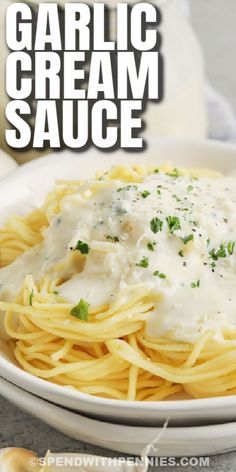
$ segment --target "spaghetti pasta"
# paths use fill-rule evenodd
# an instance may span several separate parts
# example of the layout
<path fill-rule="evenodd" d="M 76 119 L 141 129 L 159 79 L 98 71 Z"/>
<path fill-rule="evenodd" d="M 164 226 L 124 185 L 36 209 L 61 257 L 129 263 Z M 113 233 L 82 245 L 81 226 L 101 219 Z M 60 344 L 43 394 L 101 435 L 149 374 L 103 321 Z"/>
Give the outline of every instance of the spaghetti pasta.
<path fill-rule="evenodd" d="M 198 207 L 195 215 L 193 207 L 199 196 L 196 193 L 201 180 L 209 192 L 209 185 L 212 185 L 211 204 L 214 199 L 219 203 L 223 195 L 213 195 L 214 183 L 217 179 L 218 187 L 223 177 L 208 171 L 178 171 L 168 167 L 151 170 L 143 166 L 119 166 L 89 182 L 58 181 L 56 190 L 50 194 L 44 206 L 25 217 L 13 216 L 0 232 L 0 282 L 11 275 L 10 270 L 18 271 L 13 288 L 5 287 L 1 282 L 0 308 L 4 312 L 4 326 L 10 338 L 9 347 L 18 363 L 25 371 L 59 385 L 77 389 L 91 395 L 134 401 L 160 401 L 183 393 L 195 398 L 236 394 L 236 329 L 234 329 L 235 319 L 225 301 L 227 318 L 221 313 L 222 303 L 211 308 L 210 316 L 201 312 L 208 308 L 202 286 L 204 286 L 204 275 L 207 270 L 208 286 L 217 291 L 219 281 L 224 283 L 222 297 L 227 296 L 234 280 L 234 240 L 224 239 L 228 228 L 220 236 L 222 242 L 216 247 L 209 247 L 214 242 L 214 223 L 208 227 Z M 145 215 L 150 211 L 154 216 L 154 191 L 156 200 L 155 215 L 150 221 L 148 232 L 142 232 L 140 219 L 127 218 L 133 215 L 134 205 L 145 205 Z M 178 304 L 183 293 L 192 299 L 185 298 L 186 310 L 195 302 L 198 289 L 201 296 L 194 312 L 180 320 Z M 172 283 L 171 275 L 164 272 L 167 256 L 173 258 L 173 250 L 181 264 L 172 279 L 180 281 L 178 287 Z M 118 222 L 113 219 L 108 234 L 103 219 L 112 211 L 111 198 L 114 198 Z M 69 207 L 76 213 L 79 205 L 82 213 L 76 216 L 76 224 L 70 212 L 60 233 L 56 233 Z M 228 221 L 232 211 L 232 201 L 221 201 Z M 165 205 L 171 195 L 171 204 L 175 211 L 165 216 Z M 44 258 L 50 244 L 53 245 L 53 254 L 48 253 L 46 262 L 38 257 L 43 255 Z M 91 208 L 100 207 L 99 220 L 95 220 Z M 201 274 L 187 283 L 186 275 Z M 104 197 L 108 203 L 108 213 L 103 213 Z M 167 303 L 174 296 L 173 313 Z M 35 271 L 31 262 L 39 258 Z M 165 202 L 161 202 L 161 193 L 165 193 Z M 186 232 L 190 226 L 197 231 Z M 183 191 L 193 199 L 183 197 Z M 198 213 L 198 222 L 192 222 Z M 228 176 L 227 186 L 232 185 Z M 132 208 L 129 214 L 128 203 Z M 226 282 L 223 275 L 228 274 Z"/>

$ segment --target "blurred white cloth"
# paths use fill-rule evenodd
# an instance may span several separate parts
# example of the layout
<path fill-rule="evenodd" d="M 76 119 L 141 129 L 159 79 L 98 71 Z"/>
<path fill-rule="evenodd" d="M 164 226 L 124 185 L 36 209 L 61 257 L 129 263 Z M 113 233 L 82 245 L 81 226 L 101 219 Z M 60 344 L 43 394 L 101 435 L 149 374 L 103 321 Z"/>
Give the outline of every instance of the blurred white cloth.
<path fill-rule="evenodd" d="M 7 155 L 4 151 L 0 150 L 0 178 L 4 177 L 18 167 L 17 163 L 14 160 L 14 159 Z"/>
<path fill-rule="evenodd" d="M 181 4 L 181 6 L 184 12 L 187 16 L 190 16 L 190 8 L 189 1 L 187 0 L 179 0 L 179 1 Z"/>
<path fill-rule="evenodd" d="M 207 107 L 209 127 L 208 136 L 209 138 L 214 139 L 236 143 L 236 116 L 232 107 L 228 102 L 221 94 L 216 91 L 208 84 L 206 87 Z M 190 17 L 191 15 L 189 0 L 179 0 L 182 8 L 186 16 Z"/>
<path fill-rule="evenodd" d="M 236 143 L 236 117 L 232 107 L 224 97 L 213 89 L 211 86 L 207 86 L 206 90 L 207 98 L 207 105 L 209 125 L 209 130 L 208 134 L 210 138 L 215 139 Z"/>

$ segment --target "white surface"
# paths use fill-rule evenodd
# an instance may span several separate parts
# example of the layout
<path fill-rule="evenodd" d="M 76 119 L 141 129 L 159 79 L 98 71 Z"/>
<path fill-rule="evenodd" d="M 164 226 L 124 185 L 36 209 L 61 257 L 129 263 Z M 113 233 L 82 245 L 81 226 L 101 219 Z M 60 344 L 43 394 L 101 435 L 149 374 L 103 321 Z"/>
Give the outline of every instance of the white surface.
<path fill-rule="evenodd" d="M 0 210 L 4 220 L 14 208 L 21 206 L 21 201 L 28 205 L 33 202 L 36 188 L 43 194 L 51 187 L 55 178 L 86 178 L 93 175 L 97 169 L 106 169 L 115 163 L 151 162 L 157 165 L 166 161 L 172 161 L 175 166 L 196 167 L 208 167 L 227 172 L 236 168 L 236 147 L 221 143 L 204 141 L 198 142 L 160 140 L 153 143 L 149 150 L 145 154 L 132 155 L 119 151 L 109 154 L 103 154 L 93 151 L 83 154 L 63 153 L 55 159 L 53 155 L 30 163 L 18 169 L 13 174 L 2 180 L 0 188 Z M 176 424 L 194 424 L 211 421 L 236 419 L 236 396 L 209 399 L 153 402 L 125 402 L 93 397 L 70 389 L 58 386 L 41 379 L 34 377 L 18 368 L 5 357 L 0 355 L 0 375 L 27 390 L 60 405 L 95 416 L 136 424 L 151 424 L 160 425 L 169 415 Z"/>
<path fill-rule="evenodd" d="M 66 410 L 38 398 L 1 379 L 0 380 L 1 395 L 3 396 L 25 411 L 42 420 L 51 426 L 72 437 L 86 442 L 113 450 L 134 455 L 140 455 L 146 446 L 155 442 L 155 441 L 160 434 L 158 446 L 150 451 L 150 456 L 157 456 L 172 457 L 206 455 L 221 453 L 232 450 L 236 447 L 236 423 L 230 423 L 217 425 L 197 427 L 187 427 L 177 428 L 167 427 L 163 432 L 161 427 L 139 427 L 119 425 L 105 422 L 97 421 Z"/>
<path fill-rule="evenodd" d="M 209 127 L 208 132 L 209 137 L 215 139 L 232 142 L 236 143 L 236 97 L 235 93 L 236 75 L 236 70 L 234 61 L 232 61 L 231 53 L 236 47 L 235 21 L 236 15 L 236 4 L 234 0 L 228 0 L 226 9 L 224 0 L 209 0 L 206 2 L 203 0 L 184 0 L 185 4 L 191 6 L 191 20 L 196 31 L 199 40 L 203 47 L 206 75 L 210 84 L 206 88 Z M 213 18 L 218 18 L 220 21 L 213 21 Z"/>
<path fill-rule="evenodd" d="M 0 179 L 2 178 L 11 172 L 18 167 L 17 163 L 9 156 L 4 152 L 5 151 L 0 150 Z"/>
<path fill-rule="evenodd" d="M 236 4 L 235 0 L 190 0 L 192 21 L 204 52 L 206 73 L 213 87 L 225 96 L 236 112 L 236 70 L 234 56 L 236 48 L 236 32 L 235 28 L 236 14 Z"/>

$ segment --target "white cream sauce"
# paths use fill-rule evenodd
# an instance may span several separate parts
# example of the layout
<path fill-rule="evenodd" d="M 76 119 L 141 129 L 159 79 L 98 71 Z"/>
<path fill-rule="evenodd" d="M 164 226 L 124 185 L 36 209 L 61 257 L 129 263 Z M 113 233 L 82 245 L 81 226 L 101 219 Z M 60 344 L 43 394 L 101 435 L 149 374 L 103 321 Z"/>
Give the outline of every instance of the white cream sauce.
<path fill-rule="evenodd" d="M 119 290 L 141 283 L 154 293 L 160 294 L 161 298 L 147 317 L 146 332 L 153 337 L 168 336 L 177 340 L 192 342 L 202 333 L 210 329 L 219 337 L 222 329 L 236 329 L 236 244 L 236 181 L 234 177 L 226 176 L 216 179 L 205 177 L 197 179 L 181 176 L 175 177 L 160 173 L 154 173 L 139 184 L 124 184 L 124 182 L 89 182 L 79 189 L 77 195 L 66 197 L 63 202 L 61 213 L 52 220 L 48 229 L 44 233 L 44 242 L 23 254 L 12 264 L 0 270 L 0 299 L 11 300 L 19 292 L 24 276 L 31 273 L 37 281 L 46 273 L 54 278 L 60 276 L 67 280 L 58 287 L 60 295 L 76 305 L 81 298 L 86 299 L 92 307 L 113 301 Z M 73 262 L 74 249 L 79 240 L 88 244 L 89 252 L 82 257 L 83 263 L 80 271 L 75 269 Z M 99 188 L 94 195 L 90 195 L 89 188 L 94 184 Z"/>

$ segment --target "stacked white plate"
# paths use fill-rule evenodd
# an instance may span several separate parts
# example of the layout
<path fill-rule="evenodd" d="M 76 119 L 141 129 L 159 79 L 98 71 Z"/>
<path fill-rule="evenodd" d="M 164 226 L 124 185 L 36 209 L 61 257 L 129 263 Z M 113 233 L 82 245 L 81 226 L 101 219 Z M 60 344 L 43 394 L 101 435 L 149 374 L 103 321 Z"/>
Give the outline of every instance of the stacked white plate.
<path fill-rule="evenodd" d="M 0 346 L 0 391 L 2 395 L 26 411 L 40 418 L 53 427 L 75 438 L 113 450 L 131 454 L 140 454 L 147 444 L 152 444 L 158 436 L 158 449 L 152 449 L 152 455 L 173 456 L 186 456 L 207 455 L 236 449 L 236 396 L 194 400 L 187 399 L 158 402 L 127 402 L 90 396 L 65 387 L 61 387 L 28 374 L 15 365 L 8 355 L 3 341 Z M 179 166 L 190 167 L 207 167 L 226 172 L 236 169 L 236 147 L 209 141 L 197 142 L 169 141 L 162 140 L 152 143 L 147 152 L 136 155 L 125 154 L 120 151 L 105 155 L 95 151 L 77 154 L 66 152 L 43 158 L 23 166 L 1 181 L 0 188 L 0 224 L 15 210 L 24 213 L 34 206 L 40 204 L 56 178 L 88 178 L 98 170 L 105 170 L 113 164 L 150 161 L 156 165 L 167 161 Z M 167 428 L 162 429 L 166 419 L 170 419 Z M 5 334 L 2 327 L 0 338 L 4 339 Z"/>
<path fill-rule="evenodd" d="M 82 441 L 115 451 L 126 453 L 132 455 L 140 455 L 148 445 L 154 444 L 153 448 L 150 452 L 150 456 L 155 456 L 172 457 L 208 455 L 217 454 L 234 450 L 236 447 L 236 422 L 221 424 L 202 426 L 183 427 L 141 426 L 123 425 L 113 422 L 103 421 L 87 417 L 78 413 L 58 406 L 29 393 L 0 378 L 0 391 L 3 396 L 25 411 L 42 420 L 49 425 L 65 434 Z"/>

